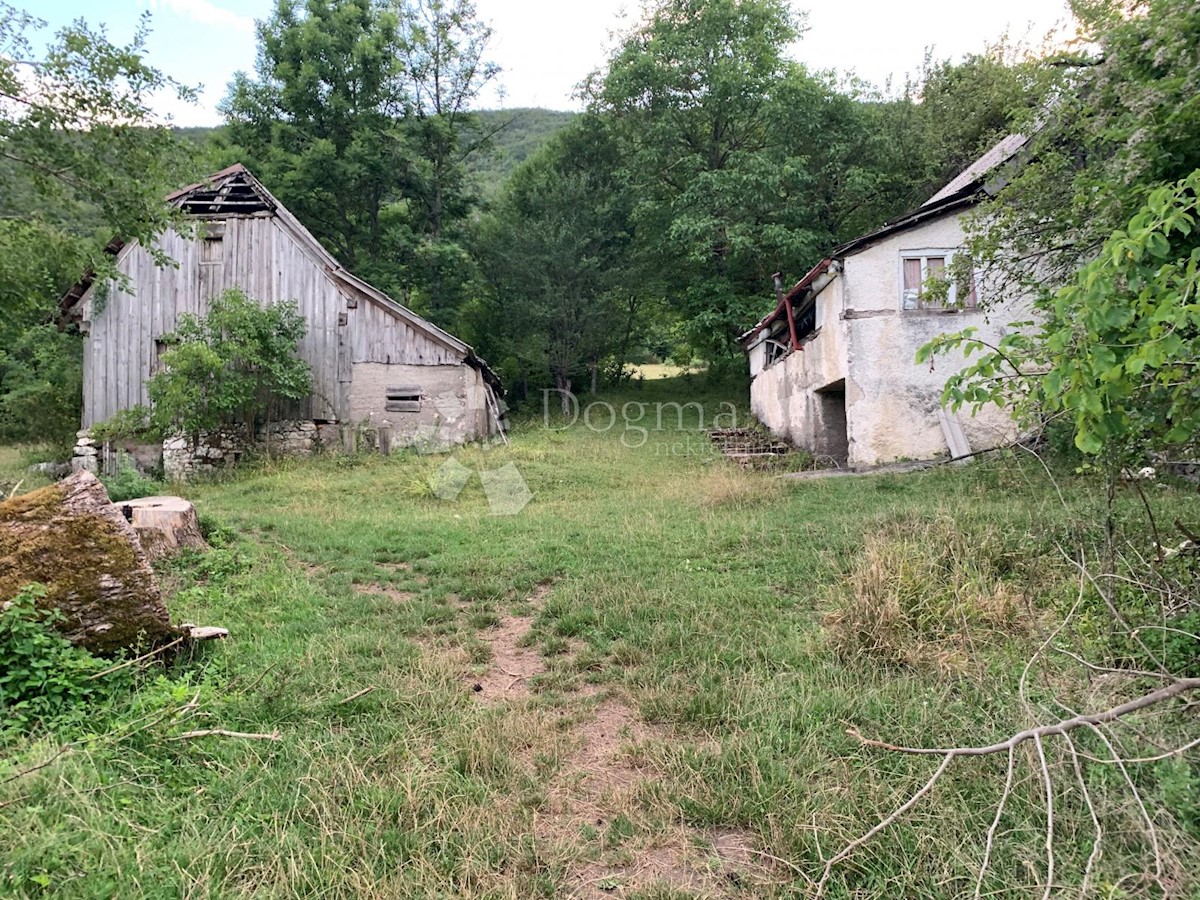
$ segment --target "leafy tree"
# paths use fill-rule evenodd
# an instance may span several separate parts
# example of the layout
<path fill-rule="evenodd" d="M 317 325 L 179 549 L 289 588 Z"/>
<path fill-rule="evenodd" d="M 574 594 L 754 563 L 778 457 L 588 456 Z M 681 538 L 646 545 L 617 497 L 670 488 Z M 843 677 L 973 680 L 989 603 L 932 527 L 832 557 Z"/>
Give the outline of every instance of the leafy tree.
<path fill-rule="evenodd" d="M 505 375 L 515 382 L 540 381 L 546 374 L 564 397 L 582 372 L 591 372 L 593 390 L 602 361 L 619 351 L 622 337 L 627 335 L 639 310 L 638 293 L 627 281 L 632 197 L 615 170 L 620 149 L 609 127 L 599 117 L 585 116 L 557 135 L 544 151 L 516 171 L 497 210 L 484 226 L 481 244 L 482 267 L 491 290 L 469 314 L 482 349 L 500 362 Z"/>
<path fill-rule="evenodd" d="M 184 144 L 155 118 L 150 104 L 164 90 L 189 100 L 194 94 L 143 61 L 149 22 L 144 17 L 131 43 L 119 47 L 81 21 L 61 30 L 43 51 L 35 51 L 35 36 L 46 24 L 0 1 L 0 439 L 67 442 L 79 423 L 82 358 L 78 335 L 61 334 L 51 326 L 59 293 L 89 265 L 102 277 L 117 275 L 102 246 L 114 235 L 149 245 L 176 219 L 162 197 L 186 169 L 191 158 Z"/>
<path fill-rule="evenodd" d="M 0 441 L 42 441 L 64 448 L 69 447 L 80 424 L 82 398 L 82 346 L 77 334 L 62 333 L 48 321 L 61 288 L 75 279 L 87 264 L 87 241 L 46 222 L 16 218 L 0 221 L 0 321 Z"/>
<path fill-rule="evenodd" d="M 396 14 L 369 0 L 278 0 L 272 16 L 258 24 L 259 52 L 255 79 L 238 72 L 221 107 L 227 122 L 227 139 L 285 203 L 343 263 L 388 291 L 400 293 L 405 281 L 405 265 L 395 249 L 412 243 L 398 198 L 409 176 L 408 154 L 398 122 L 407 106 Z"/>
<path fill-rule="evenodd" d="M 65 196 L 94 205 L 110 233 L 148 245 L 172 223 L 172 210 L 161 201 L 164 193 L 188 160 L 182 144 L 167 128 L 159 125 L 150 105 L 155 95 L 166 90 L 188 101 L 195 94 L 142 60 L 149 29 L 146 16 L 127 46 L 110 44 L 103 30 L 92 30 L 81 20 L 59 32 L 40 59 L 34 52 L 29 33 L 44 28 L 46 23 L 0 2 L 0 121 L 0 157 L 11 164 L 0 170 L 2 194 L 31 187 L 35 196 L 57 200 Z M 27 207 L 21 217 L 34 218 Z"/>
<path fill-rule="evenodd" d="M 983 53 L 969 55 L 960 62 L 936 61 L 928 53 L 918 77 L 906 83 L 899 98 L 886 98 L 869 91 L 857 91 L 852 121 L 843 131 L 852 141 L 838 149 L 837 182 L 829 200 L 841 241 L 873 230 L 892 217 L 920 205 L 1004 136 L 1027 126 L 1031 111 L 1041 108 L 1058 76 L 1003 40 Z"/>
<path fill-rule="evenodd" d="M 809 156 L 821 157 L 826 142 L 837 143 L 836 120 L 844 101 L 785 56 L 785 49 L 799 36 L 801 23 L 782 0 L 659 0 L 649 7 L 646 21 L 626 37 L 603 72 L 591 77 L 587 90 L 591 110 L 614 120 L 624 145 L 624 175 L 640 196 L 632 217 L 644 260 L 655 263 L 645 271 L 644 284 L 670 300 L 683 318 L 693 345 L 715 359 L 732 359 L 735 337 L 757 317 L 773 271 L 811 264 L 832 241 L 834 231 L 812 190 L 820 162 L 810 162 Z"/>
<path fill-rule="evenodd" d="M 214 300 L 208 316 L 181 315 L 176 331 L 162 340 L 176 345 L 163 355 L 164 368 L 150 379 L 148 387 L 153 406 L 151 422 L 158 431 L 196 436 L 199 432 L 231 425 L 241 425 L 252 436 L 258 425 L 269 422 L 275 403 L 306 398 L 312 389 L 309 366 L 295 354 L 297 345 L 306 332 L 306 323 L 293 300 L 263 307 L 238 290 L 228 290 Z"/>
<path fill-rule="evenodd" d="M 1045 59 L 1041 79 L 1049 84 L 1049 104 L 1018 117 L 1018 127 L 1033 136 L 1020 169 L 992 203 L 985 204 L 976 220 L 971 241 L 973 256 L 1010 290 L 1046 284 L 1054 288 L 1069 282 L 1080 267 L 1094 258 L 1111 235 L 1129 222 L 1153 190 L 1186 177 L 1200 165 L 1200 145 L 1194 140 L 1200 126 L 1200 9 L 1189 0 L 1074 0 L 1071 6 L 1080 24 L 1080 51 Z"/>
<path fill-rule="evenodd" d="M 467 161 L 487 149 L 488 135 L 470 106 L 483 88 L 499 75 L 499 67 L 485 58 L 492 28 L 477 19 L 474 4 L 468 0 L 395 0 L 412 114 L 406 130 L 415 155 L 408 192 L 412 202 L 412 228 L 419 237 L 416 253 L 425 273 L 421 289 L 427 296 L 427 308 L 434 321 L 448 322 L 462 298 L 464 281 L 460 273 L 470 267 L 470 258 L 448 227 L 465 219 L 473 204 L 467 176 Z"/>

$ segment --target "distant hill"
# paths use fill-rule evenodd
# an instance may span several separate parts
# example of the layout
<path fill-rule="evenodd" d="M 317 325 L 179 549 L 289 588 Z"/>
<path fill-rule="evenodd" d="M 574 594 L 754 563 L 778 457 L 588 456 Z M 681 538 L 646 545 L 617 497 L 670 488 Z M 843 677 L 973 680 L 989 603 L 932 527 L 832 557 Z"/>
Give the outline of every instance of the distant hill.
<path fill-rule="evenodd" d="M 516 167 L 543 147 L 554 134 L 569 124 L 578 113 L 535 108 L 479 111 L 479 116 L 485 133 L 495 131 L 492 140 L 493 148 L 491 154 L 477 154 L 469 162 L 468 170 L 485 196 L 494 195 L 506 178 Z M 218 126 L 213 128 L 198 127 L 176 128 L 175 132 L 184 139 L 203 145 L 222 128 Z"/>
<path fill-rule="evenodd" d="M 493 138 L 494 151 L 489 155 L 480 155 L 470 161 L 469 172 L 475 178 L 485 196 L 492 195 L 514 169 L 544 146 L 553 135 L 568 125 L 578 114 L 574 112 L 531 108 L 480 111 L 479 115 L 485 132 L 499 128 Z"/>

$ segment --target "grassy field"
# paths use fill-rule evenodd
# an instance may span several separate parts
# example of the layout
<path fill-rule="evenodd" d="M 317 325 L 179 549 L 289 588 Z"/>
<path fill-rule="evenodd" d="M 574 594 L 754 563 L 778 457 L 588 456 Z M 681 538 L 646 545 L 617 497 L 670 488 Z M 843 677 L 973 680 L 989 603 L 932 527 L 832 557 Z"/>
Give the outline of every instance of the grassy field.
<path fill-rule="evenodd" d="M 12 491 L 28 491 L 48 484 L 50 480 L 44 474 L 28 471 L 34 457 L 41 459 L 35 448 L 0 446 L 0 498 L 5 497 Z"/>
<path fill-rule="evenodd" d="M 671 407 L 659 432 L 653 409 L 633 433 L 622 426 L 623 403 L 679 400 L 672 382 L 655 382 L 612 400 L 618 428 L 518 426 L 511 447 L 463 448 L 453 457 L 471 477 L 454 500 L 445 489 L 447 455 L 317 459 L 265 465 L 229 481 L 189 487 L 216 549 L 163 570 L 175 619 L 229 627 L 232 638 L 143 681 L 82 724 L 8 742 L 0 779 L 73 746 L 43 769 L 0 785 L 0 895 L 71 897 L 553 898 L 811 897 L 826 860 L 893 810 L 926 781 L 939 762 L 865 747 L 847 729 L 903 745 L 985 744 L 1072 707 L 1101 708 L 1141 688 L 1129 679 L 1096 677 L 1062 654 L 1044 653 L 1028 679 L 1026 704 L 1016 696 L 1025 663 L 1078 595 L 1074 574 L 1057 550 L 1091 538 L 1100 511 L 1095 483 L 1063 475 L 1060 495 L 1032 456 L 902 476 L 795 481 L 737 469 L 710 453 L 691 409 L 681 429 Z M 825 894 L 836 897 L 971 897 L 1007 769 L 1004 754 L 956 762 L 923 803 L 833 869 Z M 1120 770 L 1099 764 L 1082 771 L 1107 841 L 1090 877 L 1089 896 L 1197 896 L 1200 779 L 1196 765 L 1177 757 L 1127 768 L 1154 820 L 1151 834 Z M 1046 877 L 1044 790 L 1031 742 L 1020 748 L 982 896 L 1040 897 Z M 1054 784 L 1055 889 L 1077 896 L 1095 831 L 1069 756 L 1046 740 Z M 1111 621 L 1088 598 L 1058 643 L 1088 652 L 1106 647 Z M 1194 512 L 1192 493 L 1161 487 L 1154 497 L 1165 520 Z M 515 471 L 533 496 L 517 515 L 491 515 L 502 486 L 515 507 Z M 1121 493 L 1117 522 L 1145 537 L 1137 496 Z M 894 611 L 861 604 L 896 585 L 913 593 Z M 199 728 L 278 736 L 278 740 L 221 736 L 178 739 Z M 1077 732 L 1078 749 L 1103 756 L 1100 740 Z M 1162 858 L 1160 887 L 1148 884 L 1155 843 Z M 1166 725 L 1149 715 L 1137 727 L 1158 739 Z M 710 422 L 720 396 L 701 396 Z"/>
<path fill-rule="evenodd" d="M 633 370 L 634 377 L 647 380 L 674 379 L 689 373 L 693 375 L 697 374 L 698 370 L 692 367 L 658 363 L 657 364 L 646 363 L 646 364 L 632 365 L 628 367 Z"/>

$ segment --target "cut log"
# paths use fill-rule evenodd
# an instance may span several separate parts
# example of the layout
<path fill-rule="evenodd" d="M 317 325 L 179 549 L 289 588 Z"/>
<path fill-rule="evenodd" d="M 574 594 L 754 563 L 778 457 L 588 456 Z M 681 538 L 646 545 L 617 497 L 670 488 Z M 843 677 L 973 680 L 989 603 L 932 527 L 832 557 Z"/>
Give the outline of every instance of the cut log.
<path fill-rule="evenodd" d="M 182 636 L 171 623 L 148 560 L 134 531 L 117 506 L 112 504 L 102 483 L 91 472 L 81 471 L 54 485 L 0 502 L 0 608 L 27 584 L 42 583 L 48 590 L 41 604 L 59 610 L 64 617 L 54 626 L 70 641 L 95 653 L 110 654 L 123 649 L 146 650 Z"/>
<path fill-rule="evenodd" d="M 201 551 L 208 549 L 201 533 L 196 512 L 192 504 L 182 498 L 170 496 L 155 496 L 128 501 L 118 504 L 124 516 L 133 526 L 144 550 L 151 561 L 174 555 L 185 548 Z"/>

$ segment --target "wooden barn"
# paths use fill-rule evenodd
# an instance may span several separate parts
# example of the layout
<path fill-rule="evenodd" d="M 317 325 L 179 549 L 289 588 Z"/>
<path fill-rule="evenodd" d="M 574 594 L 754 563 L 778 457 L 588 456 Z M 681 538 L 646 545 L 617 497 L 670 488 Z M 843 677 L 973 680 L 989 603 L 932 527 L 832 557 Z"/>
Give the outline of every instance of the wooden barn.
<path fill-rule="evenodd" d="M 143 245 L 114 241 L 109 248 L 128 284 L 85 277 L 61 298 L 64 319 L 78 323 L 84 335 L 83 428 L 88 428 L 138 404 L 149 405 L 146 381 L 160 368 L 164 336 L 174 330 L 181 313 L 205 314 L 212 299 L 228 288 L 238 288 L 262 304 L 294 299 L 309 325 L 299 353 L 311 366 L 314 388 L 310 399 L 288 412 L 293 418 L 319 423 L 390 423 L 396 444 L 428 440 L 451 445 L 483 437 L 496 429 L 502 385 L 469 345 L 422 318 L 342 267 L 309 231 L 241 164 L 235 164 L 166 198 L 202 225 L 193 237 L 168 230 L 157 246 L 179 265 L 159 266 Z"/>

